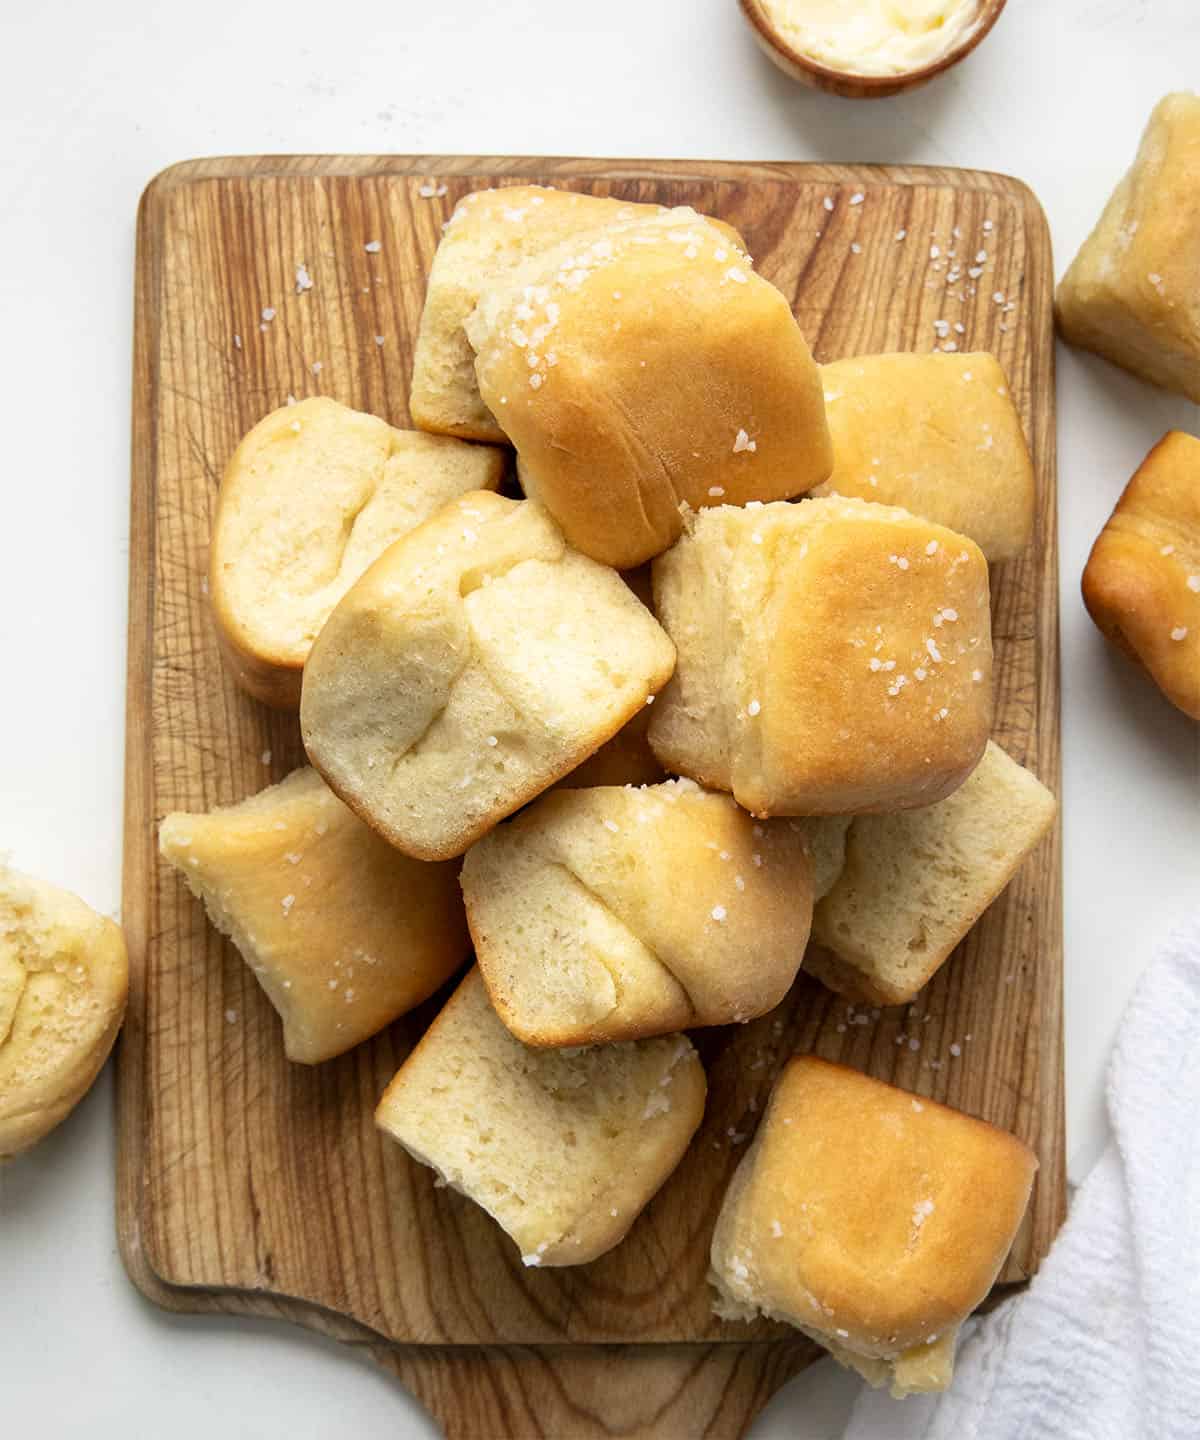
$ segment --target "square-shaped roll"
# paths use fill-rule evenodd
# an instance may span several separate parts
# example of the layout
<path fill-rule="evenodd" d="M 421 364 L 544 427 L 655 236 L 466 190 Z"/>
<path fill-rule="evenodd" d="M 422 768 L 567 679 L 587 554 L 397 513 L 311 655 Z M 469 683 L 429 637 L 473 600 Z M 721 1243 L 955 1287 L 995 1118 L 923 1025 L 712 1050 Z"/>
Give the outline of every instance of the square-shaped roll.
<path fill-rule="evenodd" d="M 889 814 L 854 817 L 847 836 L 844 868 L 814 912 L 813 938 L 818 942 L 806 956 L 806 969 L 848 999 L 880 1005 L 906 1004 L 927 984 L 1049 830 L 1057 812 L 1056 798 L 1038 779 L 989 741 L 983 758 L 967 780 L 952 795 L 932 806 Z"/>
<path fill-rule="evenodd" d="M 475 351 L 480 393 L 513 443 L 525 492 L 545 505 L 575 549 L 618 568 L 635 567 L 666 549 L 682 532 L 680 507 L 779 499 L 802 494 L 830 474 L 832 458 L 818 371 L 785 296 L 752 269 L 752 261 L 713 222 L 683 208 L 579 236 L 539 256 L 497 286 L 485 288 L 465 328 Z"/>
<path fill-rule="evenodd" d="M 1035 489 L 1033 467 L 1006 376 L 996 359 L 987 353 L 873 354 L 821 366 L 827 417 L 833 442 L 834 468 L 830 478 L 810 492 L 815 496 L 837 494 L 897 506 L 972 538 L 990 563 L 1016 557 L 1027 547 L 1033 532 Z"/>
<path fill-rule="evenodd" d="M 568 1051 L 528 1049 L 507 1030 L 493 1010 L 477 968 L 472 970 L 391 1082 L 376 1111 L 376 1123 L 415 1158 L 487 1211 L 515 1242 L 526 1266 L 563 1266 L 587 1263 L 615 1246 L 679 1162 L 702 1117 L 706 1090 L 704 1070 L 685 1035 Z"/>
<path fill-rule="evenodd" d="M 387 546 L 459 494 L 498 487 L 504 473 L 503 451 L 390 426 L 377 416 L 355 411 L 329 398 L 315 397 L 278 409 L 261 420 L 242 440 L 224 472 L 212 534 L 209 569 L 210 595 L 223 655 L 239 685 L 256 698 L 277 707 L 294 709 L 299 705 L 302 671 L 314 639 L 340 598 Z"/>
<path fill-rule="evenodd" d="M 795 504 L 716 508 L 694 516 L 688 534 L 654 565 L 655 607 L 679 651 L 676 675 L 653 709 L 650 742 L 667 769 L 727 791 L 755 815 L 839 815 L 917 807 L 945 797 L 967 777 L 983 752 L 991 726 L 991 637 L 987 565 L 974 541 L 898 509 L 832 496 Z"/>
<path fill-rule="evenodd" d="M 455 863 L 426 865 L 405 856 L 382 840 L 332 793 L 315 770 L 306 767 L 244 801 L 205 813 L 172 813 L 163 818 L 159 831 L 159 851 L 201 899 L 214 926 L 236 946 L 282 1019 L 285 1051 L 290 1060 L 313 1065 L 358 1045 L 428 997 L 463 964 L 470 949 Z"/>
<path fill-rule="evenodd" d="M 464 863 L 461 883 L 481 973 L 500 1018 L 525 1044 L 571 1046 L 647 1037 L 693 1027 L 748 1021 L 774 1008 L 783 999 L 799 969 L 811 924 L 812 890 L 806 835 L 799 821 L 754 822 L 728 795 L 704 791 L 689 780 L 651 786 L 559 790 L 542 797 L 509 824 L 498 827 L 471 848 Z"/>
<path fill-rule="evenodd" d="M 462 327 L 485 285 L 496 283 L 530 257 L 548 249 L 571 236 L 608 224 L 659 214 L 661 207 L 539 186 L 514 186 L 472 192 L 457 205 L 445 228 L 431 268 L 423 313 L 414 353 L 410 408 L 415 424 L 421 429 L 472 439 L 502 443 L 506 436 L 481 398 L 475 375 L 474 354 Z"/>
<path fill-rule="evenodd" d="M 1179 392 L 1200 403 L 1200 178 L 1200 94 L 1176 93 L 1163 98 L 1151 115 L 1132 168 L 1118 184 L 1095 227 L 1061 281 L 1055 298 L 1060 334 L 1068 342 L 1093 351 L 1154 384 Z"/>
<path fill-rule="evenodd" d="M 1179 431 L 1171 431 L 1152 450 L 1128 484 L 1093 547 L 1082 580 L 1083 600 L 1094 622 L 1109 641 L 1145 669 L 1169 701 L 1192 718 L 1200 720 L 1200 439 Z"/>
<path fill-rule="evenodd" d="M 318 638 L 305 669 L 300 723 L 308 756 L 346 803 L 396 847 L 421 860 L 450 859 L 593 753 L 658 691 L 673 671 L 675 647 L 616 572 L 573 551 L 541 506 L 481 492 L 454 501 L 387 550 L 341 601 Z"/>
<path fill-rule="evenodd" d="M 775 1085 L 757 1135 L 730 1182 L 712 1239 L 710 1277 L 718 1292 L 717 1313 L 728 1319 L 751 1319 L 759 1314 L 792 1324 L 877 1387 L 888 1383 L 895 1395 L 946 1389 L 951 1377 L 957 1328 L 987 1294 L 1002 1267 L 1027 1205 L 1038 1160 L 1017 1138 L 975 1118 L 810 1055 L 791 1060 Z"/>

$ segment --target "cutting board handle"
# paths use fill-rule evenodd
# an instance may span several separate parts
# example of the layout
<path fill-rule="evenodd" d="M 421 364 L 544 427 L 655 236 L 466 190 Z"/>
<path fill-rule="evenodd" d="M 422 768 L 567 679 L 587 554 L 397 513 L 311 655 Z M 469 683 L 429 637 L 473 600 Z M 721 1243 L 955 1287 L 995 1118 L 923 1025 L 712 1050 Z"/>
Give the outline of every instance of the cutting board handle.
<path fill-rule="evenodd" d="M 809 1341 L 799 1340 L 767 1343 L 692 1345 L 501 1347 L 382 1347 L 375 1355 L 429 1410 L 449 1440 L 673 1440 L 737 1440 L 778 1388 L 819 1354 Z"/>

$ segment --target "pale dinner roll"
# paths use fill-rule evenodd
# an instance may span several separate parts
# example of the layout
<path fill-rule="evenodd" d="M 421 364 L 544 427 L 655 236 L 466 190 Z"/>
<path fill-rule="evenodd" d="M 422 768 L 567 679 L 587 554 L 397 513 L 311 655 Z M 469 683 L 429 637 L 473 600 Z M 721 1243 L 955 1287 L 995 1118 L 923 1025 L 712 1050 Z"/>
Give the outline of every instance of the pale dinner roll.
<path fill-rule="evenodd" d="M 473 968 L 385 1091 L 376 1112 L 376 1123 L 420 1162 L 434 1169 L 444 1182 L 480 1205 L 514 1240 L 527 1267 L 585 1264 L 613 1248 L 678 1164 L 702 1118 L 707 1084 L 699 1058 L 685 1035 L 567 1051 L 528 1049 L 510 1034 L 493 1011 L 478 970 Z"/>
<path fill-rule="evenodd" d="M 821 366 L 826 412 L 833 443 L 833 474 L 811 494 L 853 496 L 903 508 L 973 539 L 990 563 L 1016 557 L 1027 547 L 1033 532 L 1035 491 L 1033 467 L 1006 376 L 993 355 L 977 353 L 873 354 Z"/>
<path fill-rule="evenodd" d="M 978 767 L 951 796 L 931 806 L 892 814 L 855 816 L 847 835 L 844 869 L 816 909 L 806 970 L 848 999 L 879 1005 L 905 1005 L 927 984 L 1051 827 L 1058 809 L 1054 794 L 990 740 Z"/>
<path fill-rule="evenodd" d="M 900 510 L 853 499 L 826 498 L 789 504 L 707 510 L 693 517 L 688 534 L 654 565 L 657 614 L 679 649 L 676 675 L 654 706 L 649 740 L 666 769 L 731 792 L 743 807 L 758 815 L 842 815 L 926 805 L 949 794 L 967 777 L 983 752 L 991 726 L 991 644 L 987 564 L 973 541 Z"/>
<path fill-rule="evenodd" d="M 476 351 L 479 391 L 517 450 L 519 475 L 527 494 L 543 503 L 578 550 L 619 569 L 637 565 L 667 549 L 682 532 L 680 507 L 779 499 L 801 494 L 830 474 L 832 458 L 819 377 L 806 343 L 783 295 L 753 271 L 749 258 L 723 233 L 690 210 L 679 210 L 575 237 L 522 266 L 500 287 L 485 288 L 465 330 Z"/>
<path fill-rule="evenodd" d="M 305 671 L 301 711 L 302 736 L 310 758 L 338 794 L 393 845 L 420 860 L 450 859 L 598 749 L 664 685 L 674 666 L 674 648 L 658 624 L 615 572 L 573 552 L 541 506 L 482 492 L 454 501 L 390 548 L 344 597 L 318 638 Z"/>
<path fill-rule="evenodd" d="M 302 670 L 314 638 L 343 594 L 390 543 L 423 521 L 448 500 L 463 493 L 497 488 L 503 476 L 504 456 L 494 449 L 394 428 L 375 416 L 358 412 L 327 398 L 311 398 L 272 412 L 245 435 L 223 476 L 210 547 L 209 586 L 222 651 L 239 685 L 261 701 L 286 709 L 299 705 Z"/>
<path fill-rule="evenodd" d="M 314 770 L 306 767 L 244 801 L 206 813 L 169 813 L 159 827 L 159 853 L 183 876 L 218 930 L 232 940 L 282 1019 L 285 1053 L 293 1061 L 314 1065 L 351 1049 L 427 998 L 465 962 L 469 946 L 455 863 L 428 865 L 405 856 L 383 841 L 333 794 Z"/>
<path fill-rule="evenodd" d="M 76 895 L 0 864 L 0 1159 L 26 1150 L 55 1128 L 86 1094 L 108 1056 L 124 1016 L 128 987 L 128 960 L 123 933 L 114 922 L 97 914 Z"/>
<path fill-rule="evenodd" d="M 1038 1160 L 1017 1138 L 975 1118 L 810 1055 L 791 1059 L 775 1085 L 756 1137 L 730 1182 L 712 1239 L 710 1279 L 718 1291 L 717 1313 L 725 1318 L 750 1320 L 760 1314 L 793 1325 L 876 1386 L 889 1384 L 894 1395 L 945 1389 L 951 1379 L 958 1326 L 986 1296 L 1004 1263 L 1027 1205 Z"/>
<path fill-rule="evenodd" d="M 574 235 L 610 223 L 658 214 L 662 207 L 536 186 L 517 186 L 473 192 L 462 200 L 447 223 L 432 265 L 414 354 L 410 409 L 414 424 L 424 430 L 497 443 L 506 437 L 480 396 L 474 368 L 474 354 L 462 326 L 474 307 L 484 286 L 501 280 L 529 258 Z"/>
<path fill-rule="evenodd" d="M 1200 404 L 1200 179 L 1200 94 L 1178 93 L 1165 97 L 1152 112 L 1133 166 L 1116 187 L 1100 219 L 1058 286 L 1055 311 L 1064 340 L 1095 352 L 1155 384 L 1183 394 Z"/>
<path fill-rule="evenodd" d="M 499 1017 L 522 1042 L 538 1046 L 574 1046 L 647 1037 L 695 1027 L 748 1021 L 774 1008 L 788 992 L 801 963 L 811 923 L 812 894 L 806 838 L 798 821 L 755 822 L 727 796 L 704 791 L 682 779 L 642 789 L 618 787 L 554 791 L 472 846 L 463 864 L 462 887 L 480 971 Z"/>
<path fill-rule="evenodd" d="M 1155 446 L 1128 484 L 1093 547 L 1082 580 L 1083 601 L 1100 631 L 1120 650 L 1144 668 L 1170 702 L 1192 718 L 1200 720 L 1200 439 L 1179 431 L 1171 431 Z"/>

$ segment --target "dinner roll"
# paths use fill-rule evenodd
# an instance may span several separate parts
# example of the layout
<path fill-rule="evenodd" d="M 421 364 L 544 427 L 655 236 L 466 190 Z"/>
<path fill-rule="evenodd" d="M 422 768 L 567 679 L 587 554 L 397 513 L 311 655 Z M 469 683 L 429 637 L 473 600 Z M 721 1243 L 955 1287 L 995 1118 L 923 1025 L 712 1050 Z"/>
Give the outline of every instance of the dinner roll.
<path fill-rule="evenodd" d="M 536 186 L 517 186 L 477 191 L 461 200 L 447 224 L 433 261 L 414 354 L 410 409 L 413 421 L 420 429 L 484 441 L 503 442 L 506 436 L 480 397 L 474 366 L 474 356 L 462 324 L 474 308 L 485 285 L 499 281 L 529 258 L 572 236 L 609 223 L 658 214 L 662 207 Z"/>
<path fill-rule="evenodd" d="M 420 860 L 450 859 L 595 751 L 660 689 L 674 669 L 674 648 L 661 628 L 615 572 L 573 552 L 541 506 L 481 492 L 454 501 L 391 547 L 342 599 L 313 647 L 304 678 L 300 725 L 308 755 L 335 791 L 389 842 Z"/>
<path fill-rule="evenodd" d="M 693 1027 L 745 1021 L 770 1011 L 784 998 L 800 966 L 811 923 L 812 896 L 806 840 L 798 822 L 756 823 L 727 796 L 707 792 L 685 779 L 640 789 L 617 787 L 559 791 L 543 796 L 511 823 L 498 827 L 472 847 L 463 863 L 462 886 L 479 969 L 500 1019 L 526 1045 L 571 1046 L 647 1037 Z"/>
<path fill-rule="evenodd" d="M 486 288 L 465 327 L 475 350 L 480 393 L 517 449 L 519 476 L 527 494 L 543 502 L 575 549 L 621 569 L 639 564 L 671 546 L 682 530 L 680 507 L 779 499 L 801 494 L 829 475 L 832 459 L 818 372 L 785 298 L 754 271 L 746 254 L 695 212 L 680 210 L 576 237 L 522 266 L 502 286 Z"/>
<path fill-rule="evenodd" d="M 990 563 L 1013 558 L 1028 545 L 1033 532 L 1035 488 L 1033 467 L 1006 376 L 994 357 L 985 353 L 877 354 L 838 361 L 820 367 L 826 408 L 833 444 L 834 466 L 831 477 L 813 490 L 814 495 L 841 494 L 901 507 L 973 539 Z"/>
<path fill-rule="evenodd" d="M 242 802 L 205 813 L 168 814 L 159 827 L 159 853 L 182 874 L 218 930 L 232 940 L 282 1019 L 285 1053 L 294 1061 L 313 1065 L 351 1049 L 424 1000 L 462 965 L 470 949 L 454 863 L 427 865 L 406 857 L 383 841 L 332 793 L 313 769 L 304 768 Z"/>
<path fill-rule="evenodd" d="M 753 508 L 719 507 L 694 516 L 688 534 L 654 565 L 658 615 L 679 649 L 677 674 L 654 706 L 649 739 L 665 768 L 731 793 L 756 815 L 839 815 L 922 806 L 948 795 L 966 778 L 981 756 L 991 725 L 991 644 L 987 564 L 973 541 L 902 511 L 853 499 L 827 498 Z"/>
<path fill-rule="evenodd" d="M 1013 1136 L 970 1116 L 812 1056 L 791 1059 L 775 1085 L 757 1135 L 729 1184 L 713 1235 L 711 1280 L 718 1292 L 717 1313 L 728 1319 L 753 1319 L 758 1313 L 793 1325 L 876 1386 L 889 1384 L 894 1395 L 946 1389 L 951 1377 L 958 1326 L 985 1297 L 1000 1271 L 1025 1211 L 1038 1161 L 1030 1149 Z"/>
<path fill-rule="evenodd" d="M 1082 590 L 1087 611 L 1106 638 L 1148 673 L 1169 701 L 1193 719 L 1200 719 L 1200 440 L 1181 431 L 1171 431 L 1152 450 L 1125 489 L 1093 547 L 1083 575 Z"/>
<path fill-rule="evenodd" d="M 951 796 L 931 806 L 892 814 L 855 816 L 847 835 L 844 870 L 814 911 L 813 936 L 818 943 L 809 949 L 804 968 L 849 1000 L 880 1005 L 906 1004 L 927 984 L 1051 827 L 1058 809 L 1054 795 L 991 740 L 977 768 Z"/>
<path fill-rule="evenodd" d="M 388 545 L 457 495 L 500 485 L 504 455 L 493 449 L 394 428 L 377 417 L 355 411 L 327 398 L 311 398 L 274 411 L 245 436 L 224 473 L 211 541 L 209 582 L 219 641 L 237 682 L 257 699 L 282 708 L 299 705 L 302 670 L 314 638 L 343 594 Z"/>
<path fill-rule="evenodd" d="M 376 1123 L 420 1162 L 434 1169 L 444 1182 L 480 1205 L 514 1240 L 527 1267 L 584 1264 L 618 1245 L 646 1204 L 678 1164 L 702 1118 L 706 1089 L 701 1061 L 685 1035 L 568 1051 L 528 1049 L 510 1034 L 493 1011 L 478 970 L 473 968 L 386 1089 L 376 1112 Z"/>
<path fill-rule="evenodd" d="M 1165 97 L 1153 111 L 1132 168 L 1115 189 L 1095 229 L 1085 242 L 1057 289 L 1056 310 L 1060 332 L 1066 341 L 1095 352 L 1155 384 L 1183 394 L 1200 404 L 1200 165 L 1200 94 L 1178 93 Z"/>
<path fill-rule="evenodd" d="M 0 864 L 0 1159 L 25 1151 L 55 1128 L 86 1094 L 108 1056 L 124 1016 L 128 987 L 128 960 L 123 933 L 114 922 L 97 914 L 76 895 Z"/>

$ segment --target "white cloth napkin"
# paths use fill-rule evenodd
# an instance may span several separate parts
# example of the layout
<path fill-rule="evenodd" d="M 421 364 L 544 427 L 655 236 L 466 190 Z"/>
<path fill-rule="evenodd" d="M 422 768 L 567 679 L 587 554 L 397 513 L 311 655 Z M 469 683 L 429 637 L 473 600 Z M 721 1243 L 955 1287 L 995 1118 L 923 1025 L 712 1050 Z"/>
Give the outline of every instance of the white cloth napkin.
<path fill-rule="evenodd" d="M 1199 924 L 1171 942 L 1142 976 L 1121 1025 L 1109 1070 L 1106 1099 L 1114 1139 L 1076 1195 L 1068 1221 L 1029 1289 L 990 1314 L 965 1326 L 952 1387 L 945 1395 L 895 1399 L 865 1390 L 852 1412 L 844 1440 L 1152 1440 L 1200 1440 L 1200 928 Z"/>

